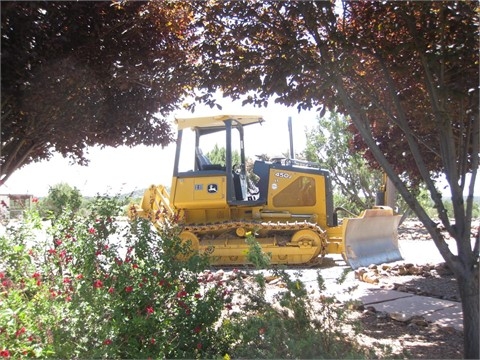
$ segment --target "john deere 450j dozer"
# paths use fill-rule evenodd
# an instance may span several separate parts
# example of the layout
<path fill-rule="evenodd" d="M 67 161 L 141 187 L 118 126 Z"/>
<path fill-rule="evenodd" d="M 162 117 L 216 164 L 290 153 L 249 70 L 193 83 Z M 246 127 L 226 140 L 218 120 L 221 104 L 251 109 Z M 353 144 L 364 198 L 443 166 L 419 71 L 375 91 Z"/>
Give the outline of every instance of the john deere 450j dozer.
<path fill-rule="evenodd" d="M 243 116 L 225 115 L 217 116 L 175 119 L 178 126 L 177 144 L 170 195 L 165 187 L 152 185 L 145 193 L 141 204 L 130 207 L 130 217 L 139 216 L 150 219 L 157 227 L 162 227 L 168 219 L 175 218 L 181 227 L 180 240 L 188 244 L 193 251 L 209 254 L 212 264 L 219 265 L 245 264 L 248 245 L 245 240 L 249 233 L 254 234 L 264 252 L 269 253 L 273 264 L 305 264 L 332 253 L 342 254 L 345 260 L 353 268 L 400 260 L 401 256 L 398 248 L 397 229 L 400 218 L 390 207 L 378 206 L 365 210 L 357 217 L 343 218 L 339 225 L 337 215 L 338 209 L 334 209 L 329 172 L 320 168 L 313 163 L 291 159 L 275 159 L 271 161 L 255 160 L 253 171 L 259 181 L 253 186 L 249 186 L 244 145 L 244 127 L 262 123 L 264 118 L 257 116 Z M 225 142 L 225 165 L 214 164 L 203 154 L 201 147 L 206 140 L 212 143 L 212 134 Z M 193 130 L 194 139 L 186 141 L 187 130 Z M 290 132 L 290 146 L 292 137 Z"/>

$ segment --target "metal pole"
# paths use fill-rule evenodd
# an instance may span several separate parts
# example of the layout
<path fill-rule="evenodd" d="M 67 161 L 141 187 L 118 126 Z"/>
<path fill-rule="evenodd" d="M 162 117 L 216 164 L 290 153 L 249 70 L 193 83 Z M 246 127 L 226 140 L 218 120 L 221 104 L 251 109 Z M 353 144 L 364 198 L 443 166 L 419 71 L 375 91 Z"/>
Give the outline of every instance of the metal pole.
<path fill-rule="evenodd" d="M 290 117 L 288 117 L 288 129 L 289 133 L 290 149 L 290 159 L 292 159 L 292 161 L 295 157 L 293 143 L 293 139 L 292 122 L 292 118 Z"/>

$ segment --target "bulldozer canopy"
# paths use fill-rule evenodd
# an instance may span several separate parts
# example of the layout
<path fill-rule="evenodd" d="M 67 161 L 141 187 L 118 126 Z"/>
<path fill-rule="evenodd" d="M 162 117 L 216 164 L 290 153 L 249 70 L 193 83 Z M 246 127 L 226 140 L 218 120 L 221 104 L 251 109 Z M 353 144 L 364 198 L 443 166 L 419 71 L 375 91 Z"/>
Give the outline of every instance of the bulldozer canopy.
<path fill-rule="evenodd" d="M 191 117 L 192 118 L 176 118 L 175 121 L 178 127 L 178 130 L 189 128 L 195 128 L 215 130 L 220 130 L 225 129 L 225 120 L 233 120 L 233 126 L 235 126 L 235 123 L 245 126 L 247 125 L 264 122 L 263 117 L 256 115 L 219 115 L 217 116 Z"/>

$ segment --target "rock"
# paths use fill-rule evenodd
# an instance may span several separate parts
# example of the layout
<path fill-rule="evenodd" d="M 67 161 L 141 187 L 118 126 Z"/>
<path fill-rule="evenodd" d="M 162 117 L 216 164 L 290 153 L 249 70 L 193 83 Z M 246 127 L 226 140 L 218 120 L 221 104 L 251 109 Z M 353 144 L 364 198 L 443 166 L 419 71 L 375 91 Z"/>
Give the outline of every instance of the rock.
<path fill-rule="evenodd" d="M 405 322 L 409 320 L 409 319 L 406 314 L 402 313 L 393 312 L 389 314 L 390 318 L 394 320 L 399 321 Z"/>
<path fill-rule="evenodd" d="M 266 282 L 268 283 L 272 283 L 272 281 L 280 279 L 279 278 L 279 277 L 271 275 L 267 275 L 264 277 Z"/>
<path fill-rule="evenodd" d="M 267 283 L 271 284 L 269 285 L 274 285 L 279 283 L 283 280 L 279 277 L 275 278 L 274 278 L 270 280 L 267 280 Z"/>
<path fill-rule="evenodd" d="M 362 280 L 367 283 L 373 284 L 377 284 L 379 283 L 379 279 L 375 276 L 376 275 L 371 273 L 367 273 L 363 275 Z"/>
<path fill-rule="evenodd" d="M 387 264 L 383 264 L 382 263 L 381 268 L 383 271 L 388 271 L 392 269 L 392 266 Z"/>
<path fill-rule="evenodd" d="M 414 324 L 420 327 L 427 327 L 429 324 L 430 323 L 421 316 L 413 316 L 410 320 L 410 324 Z"/>
<path fill-rule="evenodd" d="M 358 269 L 354 272 L 355 278 L 361 281 L 363 281 L 363 275 L 368 272 L 367 271 L 365 268 L 360 268 Z"/>

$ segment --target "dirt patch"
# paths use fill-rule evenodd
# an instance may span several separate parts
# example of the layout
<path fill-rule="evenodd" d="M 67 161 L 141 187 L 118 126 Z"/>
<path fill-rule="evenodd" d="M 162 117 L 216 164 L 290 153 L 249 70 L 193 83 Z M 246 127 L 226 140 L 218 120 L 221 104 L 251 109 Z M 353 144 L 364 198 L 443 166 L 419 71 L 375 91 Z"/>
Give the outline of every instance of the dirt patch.
<path fill-rule="evenodd" d="M 391 318 L 387 314 L 380 312 L 376 312 L 370 308 L 362 311 L 358 311 L 353 315 L 355 319 L 360 325 L 361 333 L 355 337 L 360 343 L 374 349 L 378 357 L 383 358 L 424 359 L 459 359 L 463 358 L 463 332 L 454 329 L 450 327 L 444 327 L 419 321 L 407 322 L 397 321 Z"/>
<path fill-rule="evenodd" d="M 377 311 L 372 307 L 360 307 L 353 315 L 363 329 L 357 338 L 360 342 L 373 348 L 379 357 L 388 358 L 423 359 L 463 359 L 463 332 L 450 327 L 441 326 L 430 323 L 421 317 L 415 317 L 406 322 L 396 320 L 386 313 Z M 414 275 L 408 274 L 400 275 L 396 272 L 397 266 L 378 277 L 378 283 L 380 287 L 448 300 L 459 301 L 458 291 L 456 281 L 452 274 L 447 272 L 440 274 L 434 269 Z"/>

